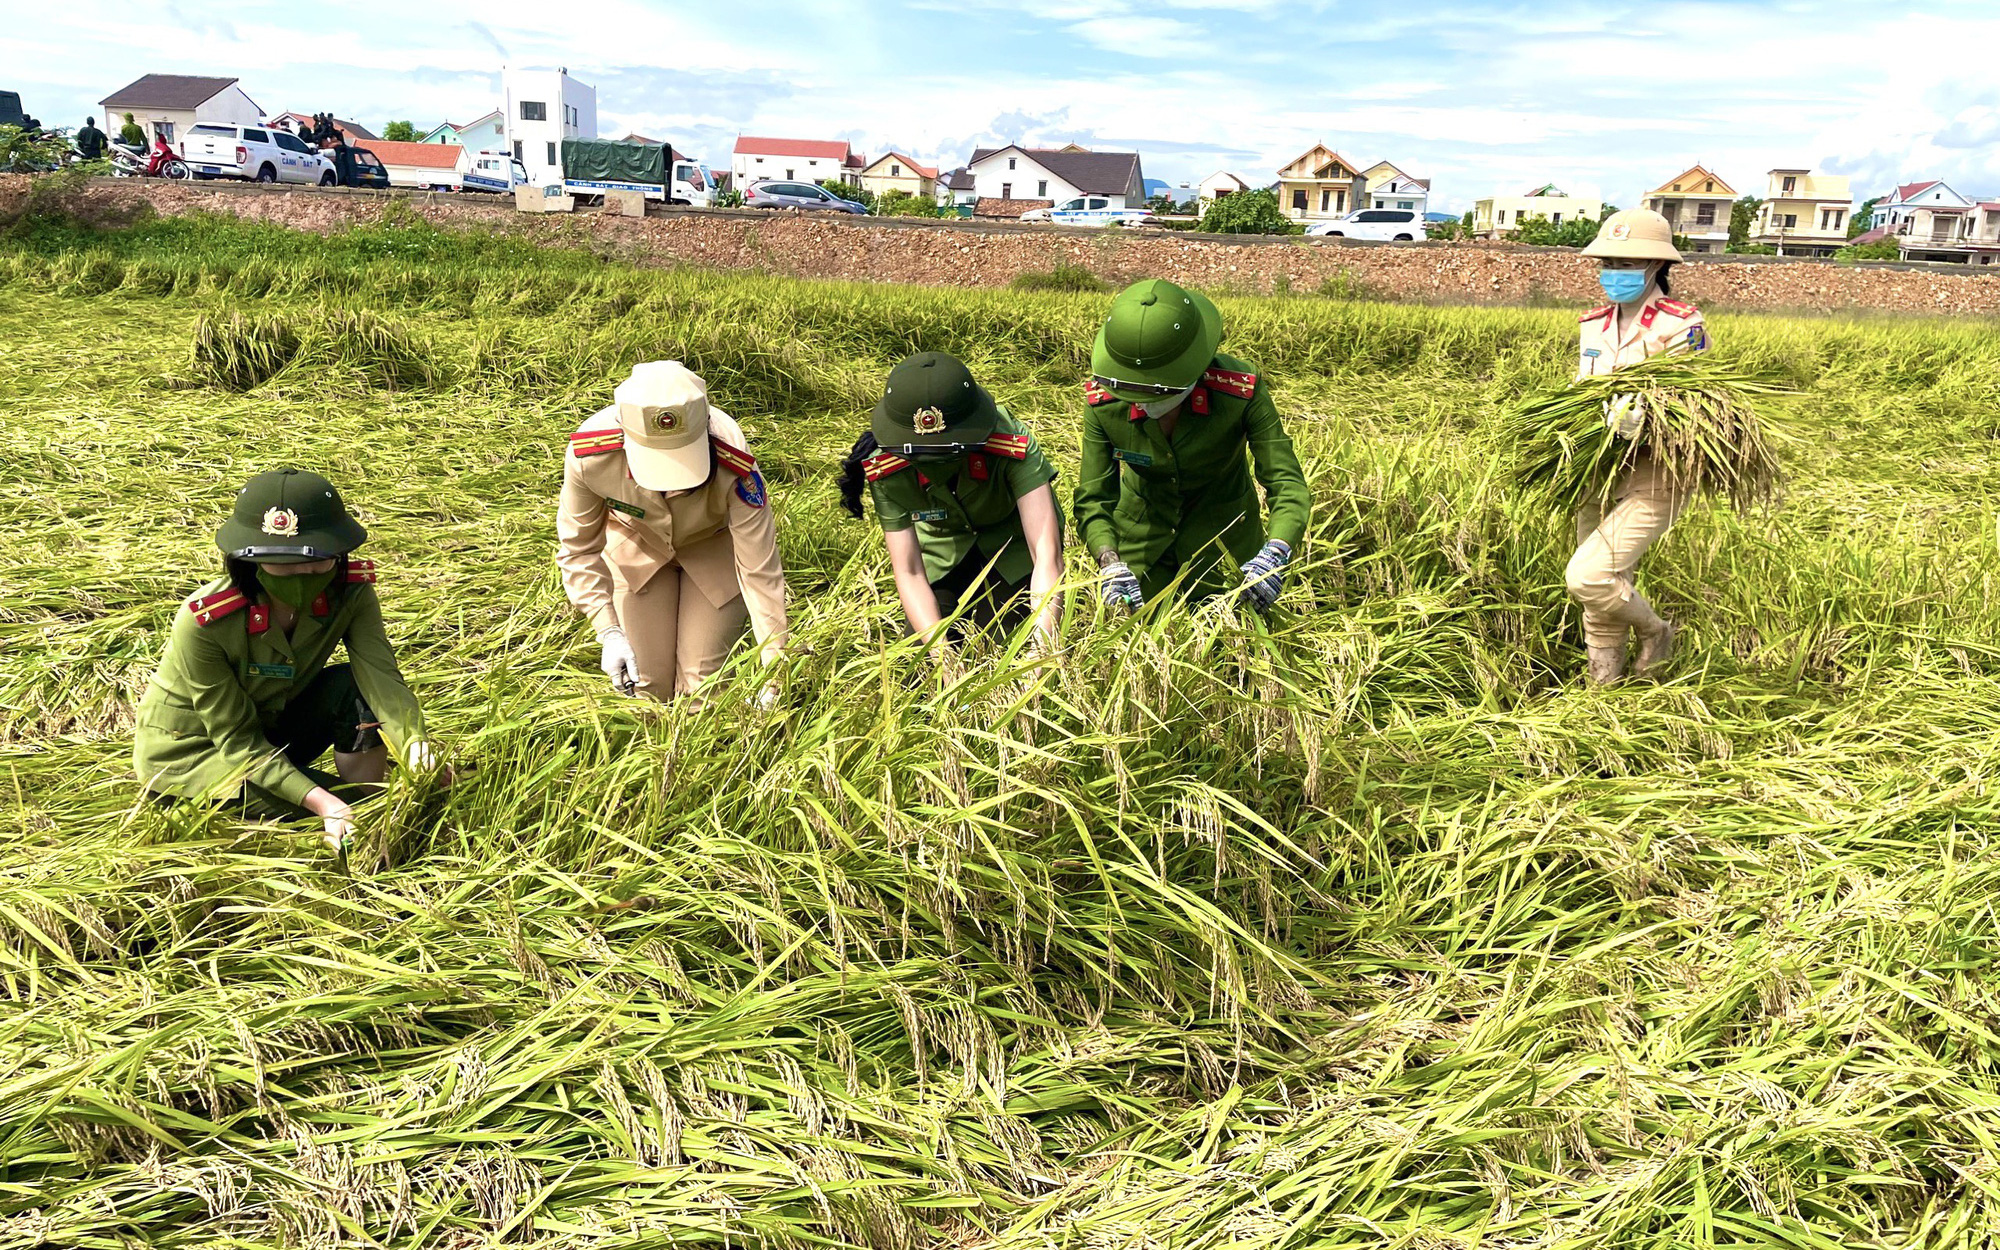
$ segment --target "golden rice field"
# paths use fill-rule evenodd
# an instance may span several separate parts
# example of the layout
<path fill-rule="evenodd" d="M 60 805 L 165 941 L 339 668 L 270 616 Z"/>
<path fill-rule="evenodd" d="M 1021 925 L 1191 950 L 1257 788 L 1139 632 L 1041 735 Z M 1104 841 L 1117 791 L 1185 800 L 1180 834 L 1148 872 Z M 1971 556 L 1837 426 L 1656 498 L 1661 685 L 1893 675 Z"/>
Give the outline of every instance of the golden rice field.
<path fill-rule="evenodd" d="M 1166 608 L 1129 619 L 1077 599 L 1053 657 L 995 645 L 941 658 L 906 642 L 880 540 L 838 510 L 833 475 L 892 361 L 919 348 L 956 352 L 1038 432 L 1071 485 L 1088 344 L 1109 297 L 846 286 L 687 270 L 659 272 L 403 225 L 318 237 L 191 217 L 104 235 L 30 222 L 0 245 L 0 1247 L 950 1247 L 1061 1248 L 1984 1247 L 2000 1244 L 2000 338 L 1992 322 L 1714 317 L 1717 358 L 1790 384 L 1787 498 L 1772 512 L 1693 511 L 1648 560 L 1648 594 L 1684 625 L 1683 654 L 1663 683 L 1590 691 L 1561 581 L 1569 527 L 1509 487 L 1505 410 L 1574 367 L 1573 313 L 1224 297 L 1229 349 L 1272 377 L 1317 495 L 1303 566 L 1270 619 Z M 133 713 L 177 605 L 216 568 L 210 533 L 244 478 L 287 462 L 333 475 L 370 525 L 392 632 L 441 740 L 479 772 L 445 794 L 401 783 L 370 806 L 348 878 L 305 826 L 255 825 L 140 802 L 128 774 Z M 756 674 L 732 672 L 709 708 L 652 710 L 612 694 L 554 576 L 554 499 L 566 435 L 636 360 L 684 358 L 745 427 L 773 488 L 799 640 L 776 709 L 755 709 Z"/>

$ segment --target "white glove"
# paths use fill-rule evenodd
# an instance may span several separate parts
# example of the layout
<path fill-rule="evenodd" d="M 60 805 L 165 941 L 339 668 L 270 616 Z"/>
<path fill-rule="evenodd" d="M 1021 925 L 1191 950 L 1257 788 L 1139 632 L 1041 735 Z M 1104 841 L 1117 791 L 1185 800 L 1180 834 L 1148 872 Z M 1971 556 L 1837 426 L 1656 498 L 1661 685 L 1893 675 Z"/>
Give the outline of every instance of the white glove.
<path fill-rule="evenodd" d="M 623 630 L 613 626 L 598 635 L 602 650 L 600 667 L 620 693 L 630 695 L 635 693 L 639 675 L 636 655 Z"/>
<path fill-rule="evenodd" d="M 1605 424 L 1621 438 L 1634 440 L 1643 430 L 1643 413 L 1639 406 L 1637 396 L 1630 394 L 1616 395 L 1604 405 Z"/>
<path fill-rule="evenodd" d="M 405 766 L 414 771 L 431 771 L 438 767 L 439 762 L 434 750 L 426 740 L 416 739 L 406 744 L 403 753 Z"/>
<path fill-rule="evenodd" d="M 323 842 L 329 849 L 337 853 L 345 850 L 357 834 L 356 825 L 350 815 L 323 817 Z"/>
<path fill-rule="evenodd" d="M 760 711 L 769 712 L 777 703 L 780 696 L 780 691 L 776 682 L 765 684 L 760 691 L 755 700 L 756 706 Z"/>

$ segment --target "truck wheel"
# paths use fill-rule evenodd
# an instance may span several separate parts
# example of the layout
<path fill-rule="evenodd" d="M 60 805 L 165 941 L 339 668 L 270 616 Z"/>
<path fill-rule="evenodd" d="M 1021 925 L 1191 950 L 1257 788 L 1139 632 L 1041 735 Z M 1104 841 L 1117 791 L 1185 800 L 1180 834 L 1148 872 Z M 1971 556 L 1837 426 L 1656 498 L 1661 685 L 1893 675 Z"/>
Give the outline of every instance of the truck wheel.
<path fill-rule="evenodd" d="M 255 179 L 258 183 L 274 183 L 277 177 L 275 168 L 267 163 L 260 167 Z"/>
<path fill-rule="evenodd" d="M 324 187 L 330 187 L 335 185 L 335 175 L 331 172 L 323 172 L 319 181 L 319 186 Z"/>

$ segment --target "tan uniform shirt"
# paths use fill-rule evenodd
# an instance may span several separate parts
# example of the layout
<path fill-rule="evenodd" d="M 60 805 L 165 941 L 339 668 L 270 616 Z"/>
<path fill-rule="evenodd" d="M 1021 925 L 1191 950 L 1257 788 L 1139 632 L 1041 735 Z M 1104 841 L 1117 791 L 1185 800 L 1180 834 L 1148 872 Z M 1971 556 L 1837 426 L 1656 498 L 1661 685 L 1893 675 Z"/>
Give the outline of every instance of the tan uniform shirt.
<path fill-rule="evenodd" d="M 640 488 L 627 470 L 616 406 L 592 415 L 570 439 L 559 508 L 557 560 L 567 597 L 587 616 L 596 632 L 620 626 L 613 604 L 613 588 L 637 591 L 666 566 L 678 566 L 713 608 L 722 608 L 741 595 L 765 661 L 777 659 L 788 638 L 784 580 L 767 492 L 737 422 L 711 405 L 709 432 L 715 460 L 709 481 L 690 490 L 664 493 Z"/>
<path fill-rule="evenodd" d="M 1707 332 L 1701 312 L 1691 304 L 1656 295 L 1632 318 L 1621 336 L 1619 330 L 1616 306 L 1608 305 L 1584 314 L 1581 320 L 1579 379 L 1608 374 L 1618 368 L 1674 350 L 1699 351 L 1707 348 Z"/>

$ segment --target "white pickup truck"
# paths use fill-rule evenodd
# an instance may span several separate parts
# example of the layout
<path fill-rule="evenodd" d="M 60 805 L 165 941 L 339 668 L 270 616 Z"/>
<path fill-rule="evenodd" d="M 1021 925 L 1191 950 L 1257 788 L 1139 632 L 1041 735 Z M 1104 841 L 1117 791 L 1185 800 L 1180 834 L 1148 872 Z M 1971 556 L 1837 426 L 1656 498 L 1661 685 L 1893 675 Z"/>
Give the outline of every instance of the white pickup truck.
<path fill-rule="evenodd" d="M 275 128 L 204 123 L 193 126 L 180 143 L 180 153 L 195 178 L 240 178 L 263 182 L 279 182 L 331 186 L 337 181 L 333 161 L 292 134 Z"/>

